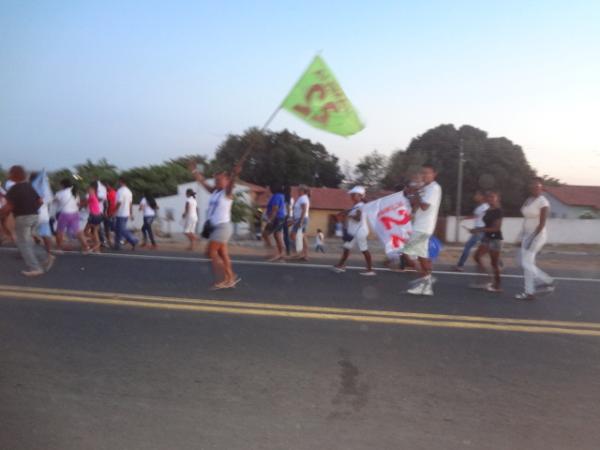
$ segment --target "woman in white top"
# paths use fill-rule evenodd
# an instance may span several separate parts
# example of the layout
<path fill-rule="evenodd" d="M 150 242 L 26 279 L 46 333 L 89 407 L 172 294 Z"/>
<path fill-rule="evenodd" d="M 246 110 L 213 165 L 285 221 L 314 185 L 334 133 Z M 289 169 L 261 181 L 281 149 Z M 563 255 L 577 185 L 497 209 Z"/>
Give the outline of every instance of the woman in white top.
<path fill-rule="evenodd" d="M 190 168 L 197 181 L 211 194 L 207 216 L 207 220 L 204 225 L 203 236 L 208 238 L 207 254 L 211 261 L 215 281 L 211 289 L 215 290 L 233 288 L 242 280 L 233 271 L 231 260 L 228 253 L 228 243 L 233 231 L 231 220 L 231 209 L 233 202 L 233 192 L 235 177 L 240 173 L 241 167 L 238 163 L 230 173 L 222 172 L 214 175 L 215 183 L 214 187 L 206 183 L 204 176 L 192 164 Z"/>
<path fill-rule="evenodd" d="M 340 216 L 344 216 L 347 220 L 347 228 L 344 239 L 343 252 L 340 261 L 333 267 L 334 271 L 340 273 L 346 270 L 345 264 L 351 249 L 356 245 L 364 255 L 366 264 L 366 271 L 360 273 L 360 275 L 367 276 L 372 276 L 376 275 L 372 268 L 372 258 L 368 248 L 368 244 L 367 240 L 369 232 L 366 215 L 363 210 L 365 203 L 363 201 L 366 193 L 365 188 L 361 186 L 355 186 L 349 193 L 354 204 L 350 210 L 340 213 Z"/>
<path fill-rule="evenodd" d="M 554 290 L 554 280 L 547 274 L 538 268 L 535 263 L 537 254 L 545 244 L 547 239 L 546 224 L 549 213 L 549 209 L 550 205 L 548 201 L 543 195 L 543 184 L 541 178 L 534 178 L 530 185 L 530 196 L 525 202 L 521 209 L 524 218 L 522 234 L 521 251 L 521 264 L 524 271 L 525 287 L 524 292 L 516 295 L 515 298 L 521 300 L 534 300 L 536 293 L 551 292 Z"/>
<path fill-rule="evenodd" d="M 186 201 L 184 213 L 181 215 L 184 220 L 184 232 L 185 236 L 189 239 L 190 243 L 187 250 L 192 251 L 194 250 L 194 245 L 197 239 L 196 234 L 196 227 L 198 219 L 197 208 L 196 193 L 191 189 L 186 189 Z"/>
<path fill-rule="evenodd" d="M 296 254 L 293 258 L 308 261 L 308 241 L 306 233 L 309 219 L 310 202 L 309 193 L 310 193 L 309 188 L 305 185 L 300 185 L 299 190 L 300 196 L 295 201 L 293 207 L 292 227 L 291 238 L 292 242 L 297 242 L 296 247 Z"/>
<path fill-rule="evenodd" d="M 152 194 L 147 191 L 141 200 L 139 206 L 139 210 L 143 212 L 143 224 L 141 229 L 143 236 L 143 240 L 141 247 L 146 247 L 150 239 L 152 250 L 157 248 L 152 228 L 152 224 L 156 216 L 156 212 L 159 208 Z"/>
<path fill-rule="evenodd" d="M 55 195 L 54 202 L 59 213 L 56 234 L 56 244 L 59 252 L 64 250 L 63 245 L 65 231 L 71 238 L 76 238 L 80 241 L 82 250 L 85 253 L 89 252 L 89 248 L 84 236 L 83 232 L 80 228 L 79 207 L 79 202 L 73 193 L 73 185 L 70 179 L 66 178 L 60 181 L 61 189 Z"/>

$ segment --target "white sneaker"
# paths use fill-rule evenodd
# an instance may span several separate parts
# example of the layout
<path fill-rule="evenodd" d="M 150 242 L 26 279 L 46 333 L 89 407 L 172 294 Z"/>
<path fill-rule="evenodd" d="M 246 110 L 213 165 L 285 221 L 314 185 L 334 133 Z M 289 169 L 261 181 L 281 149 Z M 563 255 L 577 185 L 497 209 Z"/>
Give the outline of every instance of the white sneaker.
<path fill-rule="evenodd" d="M 39 276 L 44 274 L 44 271 L 42 270 L 24 270 L 20 272 L 25 276 L 28 277 L 34 277 Z"/>
<path fill-rule="evenodd" d="M 360 272 L 359 275 L 366 276 L 375 276 L 377 275 L 375 271 L 371 270 L 372 271 L 368 271 Z"/>
<path fill-rule="evenodd" d="M 419 284 L 406 290 L 406 293 L 414 295 L 423 295 L 423 291 L 425 286 L 424 284 Z"/>
<path fill-rule="evenodd" d="M 426 283 L 423 288 L 421 295 L 428 296 L 432 296 L 434 295 L 432 283 Z"/>
<path fill-rule="evenodd" d="M 334 272 L 339 273 L 344 273 L 346 270 L 346 268 L 344 267 L 333 266 L 332 269 Z"/>

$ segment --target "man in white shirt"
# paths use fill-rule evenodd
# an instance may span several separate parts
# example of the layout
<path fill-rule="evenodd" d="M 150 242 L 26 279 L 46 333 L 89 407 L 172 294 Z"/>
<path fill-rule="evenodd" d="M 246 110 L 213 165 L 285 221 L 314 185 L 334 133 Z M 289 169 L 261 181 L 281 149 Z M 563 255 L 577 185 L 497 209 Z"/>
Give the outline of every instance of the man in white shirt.
<path fill-rule="evenodd" d="M 420 171 L 423 186 L 411 188 L 415 191 L 409 194 L 413 212 L 413 233 L 402 251 L 409 257 L 417 257 L 420 265 L 420 273 L 421 277 L 413 282 L 407 293 L 415 295 L 433 295 L 432 261 L 429 257 L 429 240 L 435 231 L 442 194 L 442 190 L 440 186 L 435 180 L 437 172 L 431 164 L 424 164 Z"/>
<path fill-rule="evenodd" d="M 309 188 L 305 185 L 299 185 L 299 191 L 300 195 L 294 203 L 293 208 L 292 220 L 293 220 L 291 236 L 292 242 L 298 242 L 296 245 L 296 259 L 308 260 L 308 240 L 306 234 L 308 224 L 310 204 L 309 193 Z M 302 247 L 300 250 L 300 241 L 301 240 Z"/>
<path fill-rule="evenodd" d="M 474 228 L 485 228 L 483 217 L 490 206 L 485 201 L 485 196 L 482 191 L 478 190 L 474 195 L 473 199 L 477 205 L 473 212 L 473 216 L 465 217 L 465 219 L 474 219 Z M 461 272 L 464 270 L 464 266 L 472 248 L 480 242 L 483 236 L 482 231 L 477 233 L 472 233 L 469 239 L 465 244 L 463 251 L 455 268 L 456 271 Z"/>
<path fill-rule="evenodd" d="M 127 187 L 126 182 L 123 178 L 119 178 L 119 188 L 116 194 L 116 210 L 115 214 L 116 218 L 116 227 L 114 245 L 115 250 L 120 250 L 121 239 L 124 238 L 131 246 L 133 251 L 138 242 L 138 241 L 127 228 L 127 222 L 129 218 L 133 218 L 132 203 L 133 205 L 133 196 L 131 190 Z"/>

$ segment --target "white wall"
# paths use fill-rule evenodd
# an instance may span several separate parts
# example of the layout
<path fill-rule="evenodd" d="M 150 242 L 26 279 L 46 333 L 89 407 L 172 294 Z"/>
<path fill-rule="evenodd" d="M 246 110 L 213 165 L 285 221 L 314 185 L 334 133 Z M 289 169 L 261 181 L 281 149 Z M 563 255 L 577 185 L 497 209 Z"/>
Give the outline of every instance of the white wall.
<path fill-rule="evenodd" d="M 202 186 L 195 182 L 192 182 L 178 185 L 178 191 L 176 195 L 156 198 L 156 201 L 159 207 L 158 213 L 161 230 L 165 233 L 169 231 L 169 225 L 171 233 L 183 233 L 183 228 L 182 215 L 184 211 L 186 200 L 185 192 L 189 188 L 196 192 L 196 198 L 198 206 L 198 216 L 197 233 L 201 232 L 204 223 L 206 219 L 210 194 Z M 250 204 L 249 187 L 242 185 L 236 185 L 234 189 L 235 194 L 241 192 L 248 204 Z M 235 224 L 237 236 L 242 236 L 250 232 L 250 228 L 248 223 Z M 166 216 L 169 209 L 173 212 L 174 221 L 169 224 L 166 220 Z M 135 228 L 141 227 L 141 213 L 136 214 L 136 224 L 138 223 L 138 214 L 140 226 Z M 207 180 L 208 184 L 212 184 L 212 180 Z"/>
<path fill-rule="evenodd" d="M 584 214 L 591 214 L 595 216 L 597 215 L 595 211 L 591 207 L 566 205 L 549 193 L 545 191 L 544 195 L 548 200 L 550 204 L 550 214 L 552 218 L 573 219 L 578 219 Z"/>
<path fill-rule="evenodd" d="M 553 244 L 600 244 L 600 220 L 568 219 L 559 219 L 553 218 L 548 220 L 548 243 Z M 513 243 L 518 241 L 522 227 L 523 219 L 516 217 L 503 218 L 502 227 L 502 231 L 505 242 Z M 446 217 L 446 238 L 448 242 L 455 242 L 455 228 L 456 218 L 452 216 Z M 459 232 L 459 242 L 466 242 L 470 235 L 461 225 Z M 473 220 L 465 220 L 460 223 L 468 228 L 473 228 Z"/>

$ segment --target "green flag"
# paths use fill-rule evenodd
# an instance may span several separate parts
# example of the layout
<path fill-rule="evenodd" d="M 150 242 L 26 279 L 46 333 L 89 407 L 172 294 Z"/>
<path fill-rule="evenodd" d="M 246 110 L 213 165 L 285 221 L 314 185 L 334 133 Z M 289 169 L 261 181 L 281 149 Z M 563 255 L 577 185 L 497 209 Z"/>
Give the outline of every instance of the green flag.
<path fill-rule="evenodd" d="M 365 127 L 360 120 L 356 111 L 332 73 L 321 57 L 316 56 L 308 68 L 283 102 L 282 107 L 301 118 L 311 125 L 338 135 L 346 136 L 353 135 Z"/>

